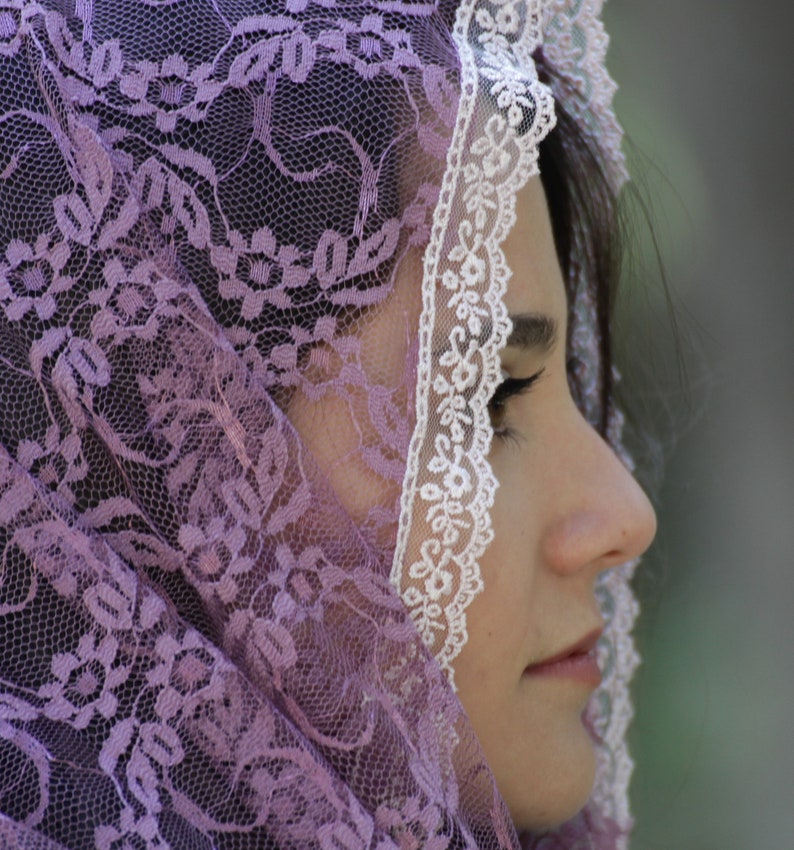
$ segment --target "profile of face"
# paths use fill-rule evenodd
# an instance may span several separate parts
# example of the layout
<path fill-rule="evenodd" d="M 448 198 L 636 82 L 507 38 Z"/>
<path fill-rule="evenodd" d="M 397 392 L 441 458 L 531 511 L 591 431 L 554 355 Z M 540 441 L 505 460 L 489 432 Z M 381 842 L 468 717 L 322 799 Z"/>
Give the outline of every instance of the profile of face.
<path fill-rule="evenodd" d="M 491 514 L 495 538 L 480 560 L 484 589 L 467 610 L 468 641 L 454 663 L 458 691 L 518 829 L 540 829 L 558 824 L 575 814 L 587 801 L 594 781 L 595 761 L 591 739 L 582 722 L 582 712 L 598 681 L 591 650 L 603 625 L 595 597 L 595 582 L 601 572 L 637 557 L 649 546 L 656 529 L 655 515 L 647 497 L 614 452 L 585 420 L 573 401 L 567 377 L 566 331 L 568 307 L 541 180 L 533 178 L 517 197 L 517 222 L 502 247 L 512 274 L 504 300 L 515 329 L 500 357 L 506 380 L 490 405 L 494 432 L 490 461 L 499 484 Z"/>
<path fill-rule="evenodd" d="M 485 588 L 467 610 L 468 641 L 454 663 L 457 690 L 518 830 L 542 829 L 564 821 L 584 806 L 593 786 L 595 763 L 592 742 L 582 720 L 583 710 L 598 681 L 591 650 L 603 626 L 594 591 L 599 573 L 641 555 L 655 535 L 655 517 L 649 501 L 622 463 L 577 409 L 570 392 L 566 368 L 567 301 L 542 184 L 537 176 L 517 196 L 517 222 L 503 246 L 512 275 L 504 301 L 515 327 L 501 358 L 505 379 L 490 405 L 494 436 L 489 460 L 499 484 L 491 514 L 494 538 L 479 562 Z M 355 415 L 356 403 L 326 395 L 313 398 L 298 390 L 290 403 L 288 414 L 352 517 L 361 522 L 373 506 L 393 498 L 360 460 L 359 453 L 367 434 Z M 403 338 L 390 332 L 397 316 L 406 327 L 416 318 L 415 299 L 399 295 L 409 276 L 410 291 L 415 293 L 419 263 L 409 263 L 398 273 L 394 301 L 372 316 L 359 328 L 362 347 L 382 348 L 383 339 Z M 316 359 L 333 372 L 332 358 Z M 392 362 L 405 361 L 401 351 Z"/>

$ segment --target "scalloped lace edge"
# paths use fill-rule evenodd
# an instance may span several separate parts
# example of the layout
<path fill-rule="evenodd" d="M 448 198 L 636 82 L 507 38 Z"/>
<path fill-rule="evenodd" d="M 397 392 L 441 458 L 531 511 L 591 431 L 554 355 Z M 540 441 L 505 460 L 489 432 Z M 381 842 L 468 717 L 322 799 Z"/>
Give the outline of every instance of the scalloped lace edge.
<path fill-rule="evenodd" d="M 515 220 L 515 195 L 537 172 L 538 144 L 555 123 L 552 92 L 533 73 L 532 53 L 541 41 L 542 2 L 529 3 L 520 37 L 509 43 L 510 35 L 487 10 L 487 3 L 473 2 L 459 7 L 453 35 L 461 58 L 461 98 L 430 241 L 424 257 L 423 306 L 419 329 L 420 353 L 417 381 L 417 419 L 409 450 L 391 580 L 401 595 L 454 688 L 453 661 L 467 641 L 466 609 L 483 587 L 478 561 L 493 536 L 490 515 L 497 484 L 487 457 L 493 436 L 486 406 L 500 379 L 499 354 L 512 328 L 502 300 L 510 274 L 501 246 Z M 436 324 L 440 269 L 443 263 L 459 264 L 477 250 L 485 253 L 489 279 L 478 301 L 482 324 L 489 323 L 492 331 L 478 351 L 483 367 L 469 401 L 472 434 L 465 453 L 472 470 L 473 484 L 463 499 L 439 490 L 435 501 L 427 506 L 423 519 L 436 535 L 422 544 L 423 562 L 404 565 L 412 526 L 412 514 L 425 500 L 420 474 L 420 461 L 428 434 L 429 398 L 437 392 L 432 383 L 433 333 Z M 514 165 L 489 183 L 496 210 L 482 222 L 473 210 L 459 219 L 457 236 L 445 258 L 441 256 L 455 209 L 466 209 L 464 167 L 476 158 L 478 175 L 487 174 L 486 160 L 496 161 L 502 152 Z M 468 469 L 463 469 L 462 439 L 453 424 L 434 429 L 434 452 L 427 469 L 458 471 L 468 478 Z M 485 80 L 500 107 L 472 143 L 468 142 L 481 80 Z M 404 590 L 406 576 L 457 588 L 446 603 L 428 602 L 426 595 Z M 532 125 L 520 136 L 497 125 L 519 124 L 529 101 L 533 110 Z M 478 36 L 479 61 L 468 34 L 476 13 L 481 30 Z M 471 365 L 470 350 L 453 352 L 454 366 Z M 464 322 L 450 330 L 449 336 L 470 339 L 470 333 Z M 498 3 L 500 12 L 523 3 Z M 450 568 L 456 570 L 455 583 L 447 581 Z M 456 501 L 449 511 L 437 502 Z M 434 638 L 444 635 L 440 648 Z M 460 390 L 450 385 L 448 395 Z"/>

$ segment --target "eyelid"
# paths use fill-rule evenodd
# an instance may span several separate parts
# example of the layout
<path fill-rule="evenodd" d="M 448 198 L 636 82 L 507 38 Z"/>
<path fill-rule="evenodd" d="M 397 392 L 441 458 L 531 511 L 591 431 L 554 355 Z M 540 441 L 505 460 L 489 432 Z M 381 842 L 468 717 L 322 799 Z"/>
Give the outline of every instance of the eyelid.
<path fill-rule="evenodd" d="M 507 402 L 513 397 L 529 391 L 535 384 L 545 371 L 545 367 L 525 378 L 516 378 L 510 377 L 506 370 L 502 369 L 502 376 L 508 375 L 496 389 L 488 404 L 493 433 L 496 438 L 503 440 L 515 439 L 517 435 L 511 426 L 503 421 L 497 423 L 495 419 L 505 416 Z"/>
<path fill-rule="evenodd" d="M 523 392 L 531 387 L 545 373 L 545 366 L 525 378 L 518 378 L 514 377 L 504 369 L 501 369 L 502 381 L 497 387 L 494 393 L 494 397 L 498 394 L 508 397 L 515 394 Z"/>
<path fill-rule="evenodd" d="M 545 371 L 545 367 L 524 378 L 513 378 L 502 369 L 502 375 L 509 375 L 497 387 L 494 392 L 488 406 L 498 405 L 502 405 L 513 396 L 519 395 L 529 390 L 538 381 Z"/>

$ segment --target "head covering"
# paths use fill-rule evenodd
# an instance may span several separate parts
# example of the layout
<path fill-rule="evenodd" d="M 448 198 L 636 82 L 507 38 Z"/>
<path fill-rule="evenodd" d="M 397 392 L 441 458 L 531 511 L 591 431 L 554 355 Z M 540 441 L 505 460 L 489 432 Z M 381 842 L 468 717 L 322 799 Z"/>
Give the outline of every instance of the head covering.
<path fill-rule="evenodd" d="M 0 847 L 59 848 L 508 848 L 519 841 L 454 690 L 452 662 L 466 639 L 466 607 L 482 585 L 477 562 L 492 536 L 489 513 L 496 484 L 487 460 L 491 434 L 486 405 L 500 377 L 498 352 L 511 329 L 501 299 L 510 274 L 500 246 L 514 221 L 515 194 L 537 170 L 538 145 L 554 124 L 554 92 L 537 78 L 539 50 L 577 97 L 568 107 L 606 155 L 616 187 L 623 178 L 598 1 L 422 0 L 6 0 L 0 3 L 0 705 Z M 625 793 L 631 765 L 622 741 L 630 710 L 625 684 L 637 660 L 628 635 L 635 614 L 626 567 L 603 576 L 598 593 L 608 626 L 601 650 L 605 676 L 589 710 L 600 762 L 593 800 L 574 821 L 525 843 L 538 848 L 623 848 L 630 826 Z M 592 306 L 582 287 L 571 343 L 589 364 L 597 357 Z M 317 417 L 346 424 L 328 452 L 311 441 Z M 593 378 L 585 404 L 596 405 Z"/>

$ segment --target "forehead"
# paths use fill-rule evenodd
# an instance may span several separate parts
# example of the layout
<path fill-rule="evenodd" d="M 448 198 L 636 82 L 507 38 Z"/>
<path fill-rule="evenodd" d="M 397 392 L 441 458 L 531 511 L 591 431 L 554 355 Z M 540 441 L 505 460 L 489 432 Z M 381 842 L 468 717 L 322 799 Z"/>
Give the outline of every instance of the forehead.
<path fill-rule="evenodd" d="M 563 322 L 567 311 L 565 289 L 555 247 L 550 218 L 543 188 L 539 176 L 534 176 L 516 196 L 516 222 L 502 246 L 507 264 L 512 272 L 504 299 L 509 313 L 514 314 L 532 312 L 546 313 L 559 322 Z"/>

